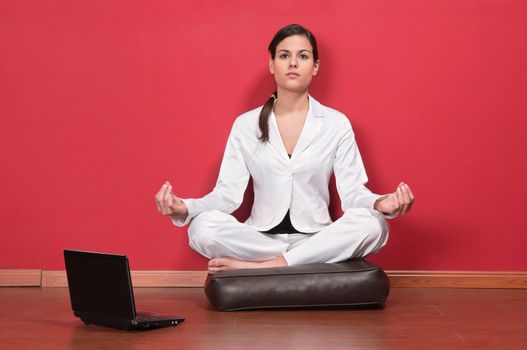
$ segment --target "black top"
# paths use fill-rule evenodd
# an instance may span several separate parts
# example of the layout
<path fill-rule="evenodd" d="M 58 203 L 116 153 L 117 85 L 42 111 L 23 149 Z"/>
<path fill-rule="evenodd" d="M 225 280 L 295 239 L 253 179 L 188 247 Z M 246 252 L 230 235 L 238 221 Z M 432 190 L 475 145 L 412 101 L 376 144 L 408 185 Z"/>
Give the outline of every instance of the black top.
<path fill-rule="evenodd" d="M 261 231 L 261 232 L 269 234 L 291 233 L 304 233 L 299 231 L 298 231 L 291 223 L 289 210 L 288 210 L 283 220 L 276 226 L 267 231 Z"/>
<path fill-rule="evenodd" d="M 288 210 L 283 220 L 276 226 L 267 231 L 263 231 L 261 232 L 269 234 L 290 233 L 304 233 L 299 231 L 295 228 L 294 227 L 291 222 L 289 210 Z M 288 153 L 289 157 L 291 157 L 290 153 L 289 155 Z"/>

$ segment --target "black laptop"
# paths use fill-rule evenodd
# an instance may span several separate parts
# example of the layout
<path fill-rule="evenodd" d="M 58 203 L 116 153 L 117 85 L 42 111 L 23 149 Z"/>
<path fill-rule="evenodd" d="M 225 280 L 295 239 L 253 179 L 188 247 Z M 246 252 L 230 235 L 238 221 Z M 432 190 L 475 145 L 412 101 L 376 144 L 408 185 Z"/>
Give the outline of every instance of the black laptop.
<path fill-rule="evenodd" d="M 186 319 L 179 317 L 168 317 L 145 313 L 137 313 L 136 311 L 128 260 L 128 256 L 68 250 L 64 250 L 65 262 L 71 303 L 74 315 L 78 317 L 86 324 L 94 324 L 128 330 L 137 329 L 147 329 L 171 326 L 175 326 Z"/>

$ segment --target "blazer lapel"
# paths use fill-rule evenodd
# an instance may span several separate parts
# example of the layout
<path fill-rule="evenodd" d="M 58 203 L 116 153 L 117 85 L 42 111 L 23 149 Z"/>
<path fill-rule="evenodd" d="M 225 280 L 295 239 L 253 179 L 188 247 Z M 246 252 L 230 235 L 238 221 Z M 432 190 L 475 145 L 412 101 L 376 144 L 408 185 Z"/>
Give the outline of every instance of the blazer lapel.
<path fill-rule="evenodd" d="M 281 157 L 289 161 L 289 157 L 283 143 L 275 117 L 274 112 L 271 113 L 269 120 L 269 142 L 274 149 L 279 153 Z"/>
<path fill-rule="evenodd" d="M 274 113 L 272 111 L 269 121 L 269 142 L 276 151 L 287 161 L 292 160 L 302 153 L 315 140 L 323 125 L 324 110 L 322 108 L 319 102 L 317 101 L 309 95 L 309 109 L 298 141 L 293 151 L 291 159 L 289 158 L 281 137 Z"/>
<path fill-rule="evenodd" d="M 310 96 L 309 97 L 309 102 L 310 104 L 308 114 L 306 118 L 305 122 L 298 141 L 293 151 L 292 159 L 298 157 L 303 151 L 309 147 L 316 138 L 320 131 L 323 125 L 324 112 L 319 103 L 319 102 Z"/>

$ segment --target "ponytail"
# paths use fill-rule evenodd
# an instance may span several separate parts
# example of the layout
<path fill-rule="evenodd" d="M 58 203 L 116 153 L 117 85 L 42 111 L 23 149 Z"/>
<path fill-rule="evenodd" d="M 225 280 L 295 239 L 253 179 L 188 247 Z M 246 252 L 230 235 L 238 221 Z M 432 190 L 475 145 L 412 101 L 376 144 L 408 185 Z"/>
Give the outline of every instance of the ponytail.
<path fill-rule="evenodd" d="M 261 132 L 261 136 L 258 139 L 263 142 L 267 142 L 269 139 L 269 121 L 270 115 L 273 109 L 274 104 L 277 98 L 277 91 L 275 91 L 262 107 L 259 118 L 259 127 Z"/>

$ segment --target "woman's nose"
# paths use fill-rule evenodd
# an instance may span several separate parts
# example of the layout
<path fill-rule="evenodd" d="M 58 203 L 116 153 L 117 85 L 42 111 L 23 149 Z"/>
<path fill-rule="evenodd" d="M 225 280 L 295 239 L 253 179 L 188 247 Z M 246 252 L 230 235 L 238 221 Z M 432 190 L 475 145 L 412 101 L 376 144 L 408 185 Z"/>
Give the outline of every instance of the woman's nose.
<path fill-rule="evenodd" d="M 296 58 L 293 57 L 293 59 L 292 57 L 289 63 L 289 67 L 292 68 L 297 68 L 297 62 Z"/>

